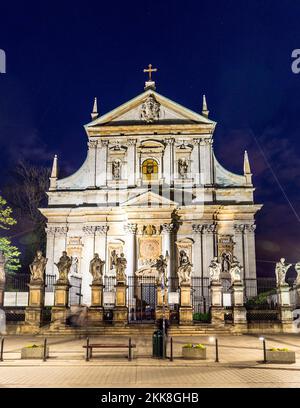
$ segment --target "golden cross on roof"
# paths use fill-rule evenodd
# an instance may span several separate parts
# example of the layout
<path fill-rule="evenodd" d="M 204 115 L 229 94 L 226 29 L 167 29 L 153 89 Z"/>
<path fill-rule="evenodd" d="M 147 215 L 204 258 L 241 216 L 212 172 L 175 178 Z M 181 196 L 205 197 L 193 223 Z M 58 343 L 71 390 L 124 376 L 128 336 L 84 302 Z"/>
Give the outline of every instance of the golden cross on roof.
<path fill-rule="evenodd" d="M 147 73 L 148 71 L 149 75 L 149 81 L 152 81 L 152 72 L 156 72 L 158 71 L 157 68 L 152 68 L 152 64 L 149 64 L 148 67 L 148 69 L 144 69 L 143 72 Z"/>

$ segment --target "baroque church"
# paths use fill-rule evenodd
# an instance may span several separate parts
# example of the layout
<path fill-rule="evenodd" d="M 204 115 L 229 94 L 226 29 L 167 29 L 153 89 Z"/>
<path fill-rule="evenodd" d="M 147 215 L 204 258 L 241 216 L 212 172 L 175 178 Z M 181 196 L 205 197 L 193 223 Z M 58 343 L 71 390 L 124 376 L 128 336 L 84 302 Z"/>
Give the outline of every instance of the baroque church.
<path fill-rule="evenodd" d="M 82 279 L 81 292 L 83 304 L 90 305 L 92 277 L 89 270 L 90 263 L 96 252 L 104 262 L 104 276 L 113 278 L 115 271 L 114 258 L 123 254 L 127 261 L 126 274 L 128 278 L 151 277 L 153 273 L 152 266 L 160 255 L 168 255 L 167 275 L 169 279 L 176 278 L 179 264 L 180 251 L 184 251 L 193 265 L 192 276 L 202 282 L 209 280 L 209 266 L 213 258 L 217 257 L 222 266 L 221 276 L 227 279 L 232 261 L 237 259 L 242 266 L 242 279 L 255 296 L 255 288 L 251 287 L 251 278 L 254 283 L 256 278 L 255 247 L 255 214 L 262 206 L 254 203 L 252 177 L 247 152 L 244 153 L 244 168 L 239 175 L 226 170 L 218 161 L 213 151 L 213 137 L 217 122 L 210 119 L 205 97 L 201 114 L 192 111 L 158 93 L 151 75 L 154 70 L 149 64 L 149 78 L 145 84 L 144 92 L 104 115 L 98 113 L 96 98 L 93 108 L 91 121 L 84 126 L 87 136 L 87 156 L 82 166 L 73 174 L 63 179 L 58 178 L 58 157 L 54 158 L 50 182 L 48 207 L 40 210 L 47 219 L 47 248 L 46 255 L 48 259 L 46 274 L 56 276 L 58 272 L 55 266 L 64 250 L 72 257 L 72 274 Z"/>

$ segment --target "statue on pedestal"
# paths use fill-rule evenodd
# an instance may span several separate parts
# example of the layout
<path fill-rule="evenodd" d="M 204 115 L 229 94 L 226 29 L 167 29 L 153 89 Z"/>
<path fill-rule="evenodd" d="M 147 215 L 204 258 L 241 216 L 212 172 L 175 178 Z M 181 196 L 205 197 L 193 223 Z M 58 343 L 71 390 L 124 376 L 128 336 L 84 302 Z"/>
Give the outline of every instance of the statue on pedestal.
<path fill-rule="evenodd" d="M 72 265 L 72 259 L 68 256 L 66 251 L 63 251 L 58 263 L 55 263 L 56 267 L 57 266 L 59 274 L 59 277 L 58 282 L 61 283 L 67 284 L 69 283 L 68 279 L 68 275 L 70 271 L 70 269 Z"/>
<path fill-rule="evenodd" d="M 126 282 L 126 276 L 125 272 L 127 265 L 127 261 L 125 257 L 124 258 L 124 253 L 121 253 L 120 257 L 117 257 L 116 260 L 116 277 L 117 283 L 120 282 Z"/>
<path fill-rule="evenodd" d="M 42 251 L 38 250 L 35 257 L 33 261 L 29 266 L 31 274 L 31 278 L 30 282 L 38 282 L 43 283 L 44 281 L 44 273 L 48 259 L 43 256 Z"/>
<path fill-rule="evenodd" d="M 156 280 L 156 284 L 162 286 L 162 285 L 167 286 L 167 276 L 166 272 L 169 258 L 168 252 L 166 252 L 166 256 L 160 255 L 156 262 L 152 267 L 157 269 L 158 275 Z"/>
<path fill-rule="evenodd" d="M 183 284 L 189 285 L 191 284 L 191 280 L 192 266 L 193 266 L 189 260 L 189 258 L 184 250 L 180 250 L 179 257 L 179 265 L 178 269 L 179 287 Z"/>
<path fill-rule="evenodd" d="M 286 281 L 285 280 L 287 271 L 291 266 L 293 264 L 286 264 L 285 262 L 285 258 L 281 258 L 279 262 L 276 263 L 275 272 L 276 279 L 276 283 L 278 287 L 287 285 Z"/>
<path fill-rule="evenodd" d="M 232 283 L 241 281 L 241 275 L 243 268 L 235 256 L 234 255 L 231 264 L 231 266 L 229 272 L 231 276 L 231 279 Z"/>
<path fill-rule="evenodd" d="M 94 257 L 90 262 L 90 266 L 89 270 L 93 278 L 92 284 L 103 284 L 103 267 L 105 263 L 105 261 L 102 261 L 99 256 L 97 252 L 96 254 L 95 252 Z"/>
<path fill-rule="evenodd" d="M 297 278 L 296 276 L 295 284 L 298 286 L 300 286 L 300 262 L 297 262 L 295 265 L 295 269 L 297 273 Z"/>
<path fill-rule="evenodd" d="M 214 257 L 209 266 L 209 272 L 211 280 L 215 282 L 220 282 L 220 276 L 222 268 L 222 264 L 219 262 L 217 257 Z"/>

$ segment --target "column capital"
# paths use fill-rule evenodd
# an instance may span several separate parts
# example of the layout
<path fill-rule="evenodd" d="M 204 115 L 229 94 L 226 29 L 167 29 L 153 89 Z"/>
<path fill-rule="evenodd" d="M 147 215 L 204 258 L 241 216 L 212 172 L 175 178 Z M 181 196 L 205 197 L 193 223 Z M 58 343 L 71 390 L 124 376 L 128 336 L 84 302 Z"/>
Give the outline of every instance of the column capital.
<path fill-rule="evenodd" d="M 244 232 L 245 226 L 245 224 L 234 224 L 234 230 L 236 233 L 240 233 L 240 234 Z"/>
<path fill-rule="evenodd" d="M 109 140 L 100 140 L 99 143 L 101 147 L 105 147 L 109 145 Z"/>
<path fill-rule="evenodd" d="M 88 147 L 91 148 L 96 148 L 98 143 L 97 140 L 89 140 L 88 143 Z"/>
<path fill-rule="evenodd" d="M 202 139 L 203 138 L 198 137 L 200 138 L 193 138 L 193 144 L 195 145 L 199 145 L 201 143 Z"/>
<path fill-rule="evenodd" d="M 109 228 L 109 226 L 105 224 L 101 224 L 103 225 L 99 225 L 95 227 L 95 234 L 98 235 L 104 235 L 108 232 Z"/>
<path fill-rule="evenodd" d="M 254 224 L 245 224 L 245 234 L 246 232 L 253 233 L 256 229 L 256 225 Z"/>
<path fill-rule="evenodd" d="M 66 235 L 68 231 L 68 227 L 64 226 L 50 226 L 46 228 L 46 231 L 47 235 L 52 236 L 56 235 L 61 236 L 62 236 Z"/>
<path fill-rule="evenodd" d="M 213 223 L 209 224 L 193 224 L 192 227 L 194 233 L 200 233 L 198 234 L 209 233 L 215 233 L 217 229 L 217 225 Z"/>
<path fill-rule="evenodd" d="M 132 146 L 136 145 L 137 141 L 137 139 L 128 139 L 127 143 L 128 143 L 129 146 Z"/>
<path fill-rule="evenodd" d="M 83 226 L 82 231 L 83 229 L 83 231 L 86 236 L 93 235 L 96 233 L 97 226 L 87 225 L 89 226 Z"/>
<path fill-rule="evenodd" d="M 133 223 L 129 223 L 125 225 L 124 224 L 124 229 L 126 233 L 132 234 L 136 234 L 137 230 L 137 224 Z"/>
<path fill-rule="evenodd" d="M 174 224 L 172 223 L 165 223 L 161 225 L 161 226 L 162 231 L 160 231 L 164 234 L 171 233 L 174 229 Z"/>
<path fill-rule="evenodd" d="M 169 145 L 173 145 L 175 141 L 175 139 L 173 138 L 169 138 L 165 139 L 166 144 Z"/>

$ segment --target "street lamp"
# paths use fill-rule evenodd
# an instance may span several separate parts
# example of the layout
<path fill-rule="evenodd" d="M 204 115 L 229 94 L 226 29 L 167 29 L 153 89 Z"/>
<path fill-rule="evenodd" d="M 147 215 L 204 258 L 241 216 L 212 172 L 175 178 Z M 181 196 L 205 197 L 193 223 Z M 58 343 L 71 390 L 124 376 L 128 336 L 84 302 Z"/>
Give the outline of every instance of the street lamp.
<path fill-rule="evenodd" d="M 210 337 L 209 340 L 211 343 L 215 342 L 215 362 L 219 362 L 219 354 L 218 343 L 218 339 L 214 337 Z"/>
<path fill-rule="evenodd" d="M 260 339 L 259 340 L 263 342 L 263 357 L 264 355 L 263 363 L 267 363 L 266 352 L 266 341 L 264 337 L 262 336 L 258 338 Z"/>

